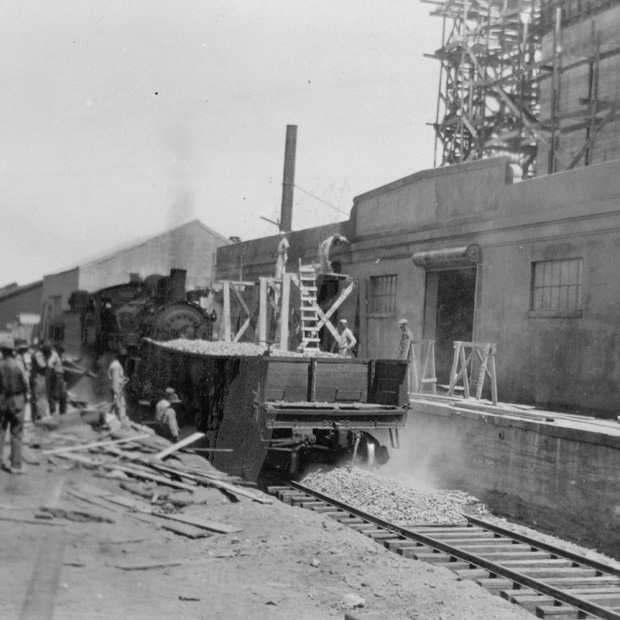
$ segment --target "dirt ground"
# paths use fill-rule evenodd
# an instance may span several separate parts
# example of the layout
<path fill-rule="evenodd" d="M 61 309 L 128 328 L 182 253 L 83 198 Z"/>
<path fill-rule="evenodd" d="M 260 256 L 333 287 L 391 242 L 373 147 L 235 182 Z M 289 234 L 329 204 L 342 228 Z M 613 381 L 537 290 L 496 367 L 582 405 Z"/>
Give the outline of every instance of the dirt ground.
<path fill-rule="evenodd" d="M 405 559 L 327 517 L 275 501 L 267 505 L 244 498 L 234 502 L 217 489 L 198 487 L 182 514 L 233 526 L 240 531 L 192 539 L 167 531 L 154 519 L 119 506 L 107 508 L 82 502 L 68 492 L 78 485 L 89 484 L 134 499 L 133 495 L 120 487 L 121 480 L 101 477 L 100 473 L 72 463 L 51 463 L 41 455 L 39 465 L 29 464 L 27 476 L 0 473 L 0 585 L 1 617 L 7 619 L 45 617 L 60 620 L 111 619 L 156 619 L 160 618 L 248 620 L 286 619 L 315 620 L 333 617 L 434 620 L 445 619 L 506 620 L 532 618 L 529 614 L 443 568 Z M 84 511 L 114 522 L 76 521 L 57 516 L 44 522 L 37 518 L 39 510 L 60 487 L 63 491 L 57 506 L 68 511 Z M 32 615 L 33 597 L 49 612 L 53 604 L 53 615 Z M 177 565 L 152 566 L 177 561 Z M 57 585 L 53 574 L 60 573 Z"/>

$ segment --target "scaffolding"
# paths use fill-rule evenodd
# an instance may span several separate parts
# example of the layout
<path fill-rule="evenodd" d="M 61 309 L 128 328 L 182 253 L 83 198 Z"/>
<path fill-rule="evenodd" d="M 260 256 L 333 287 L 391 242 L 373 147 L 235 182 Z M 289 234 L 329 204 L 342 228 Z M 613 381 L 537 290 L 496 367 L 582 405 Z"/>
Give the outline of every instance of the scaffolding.
<path fill-rule="evenodd" d="M 538 128 L 539 100 L 538 78 L 540 74 L 540 0 L 491 0 L 487 2 L 472 0 L 446 0 L 442 2 L 423 0 L 436 7 L 430 14 L 443 17 L 442 46 L 431 56 L 441 62 L 439 93 L 434 127 L 436 133 L 435 166 L 439 144 L 442 149 L 440 166 L 500 155 L 508 155 L 513 163 L 519 166 L 524 177 L 533 176 L 538 142 L 544 138 Z"/>
<path fill-rule="evenodd" d="M 618 41 L 603 41 L 595 23 L 586 41 L 581 32 L 569 55 L 562 47 L 563 28 L 569 27 L 619 3 L 615 0 L 421 0 L 434 6 L 431 14 L 443 18 L 442 45 L 431 57 L 441 62 L 438 99 L 434 127 L 436 135 L 434 165 L 447 165 L 506 154 L 522 178 L 529 178 L 539 173 L 550 173 L 620 157 L 620 141 L 606 136 L 595 157 L 594 148 L 604 129 L 609 134 L 618 106 L 617 100 L 600 98 L 600 63 L 620 53 Z M 611 67 L 603 79 L 619 81 Z M 584 65 L 588 68 L 587 75 L 582 75 Z"/>

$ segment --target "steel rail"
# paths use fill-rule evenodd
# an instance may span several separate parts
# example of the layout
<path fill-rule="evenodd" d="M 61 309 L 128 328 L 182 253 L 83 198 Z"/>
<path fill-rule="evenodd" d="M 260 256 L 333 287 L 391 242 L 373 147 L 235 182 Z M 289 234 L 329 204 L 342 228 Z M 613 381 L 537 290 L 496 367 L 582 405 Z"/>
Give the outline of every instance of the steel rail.
<path fill-rule="evenodd" d="M 394 524 L 330 497 L 296 482 L 288 482 L 290 486 L 298 490 L 383 529 L 393 532 L 406 539 L 414 540 L 446 554 L 488 571 L 493 575 L 503 577 L 518 585 L 526 587 L 587 613 L 606 620 L 620 620 L 620 613 L 598 605 L 582 598 L 572 595 L 565 591 L 511 569 L 489 561 L 481 557 L 445 543 L 430 536 L 416 532 L 405 527 Z M 617 576 L 607 567 L 603 570 L 591 567 L 598 572 L 608 572 L 613 576 Z M 507 530 L 502 534 L 508 538 L 513 537 L 513 532 Z M 561 556 L 563 550 L 554 548 L 553 553 Z M 587 558 L 580 558 L 577 563 L 586 564 Z M 539 548 L 539 544 L 536 540 L 532 547 Z M 548 548 L 552 545 L 542 544 Z"/>

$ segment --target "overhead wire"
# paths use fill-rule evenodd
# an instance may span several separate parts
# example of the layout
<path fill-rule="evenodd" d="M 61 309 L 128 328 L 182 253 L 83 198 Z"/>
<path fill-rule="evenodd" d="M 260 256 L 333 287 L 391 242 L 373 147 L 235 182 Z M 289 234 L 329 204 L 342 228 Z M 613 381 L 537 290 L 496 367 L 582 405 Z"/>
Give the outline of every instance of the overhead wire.
<path fill-rule="evenodd" d="M 310 192 L 302 188 L 295 184 L 294 183 L 294 187 L 299 190 L 305 193 L 335 210 L 349 217 L 349 213 L 348 213 L 337 207 L 316 196 Z"/>

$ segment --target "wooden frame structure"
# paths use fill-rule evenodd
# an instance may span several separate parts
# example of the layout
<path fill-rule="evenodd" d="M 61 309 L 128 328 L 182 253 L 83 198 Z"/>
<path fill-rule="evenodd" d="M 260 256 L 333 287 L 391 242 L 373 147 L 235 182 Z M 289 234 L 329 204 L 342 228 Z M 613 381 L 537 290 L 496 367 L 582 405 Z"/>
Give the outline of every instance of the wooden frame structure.
<path fill-rule="evenodd" d="M 422 340 L 418 341 L 410 340 L 408 350 L 405 359 L 409 360 L 408 379 L 408 394 L 418 394 L 422 393 L 425 387 L 429 385 L 431 394 L 436 395 L 437 391 L 437 384 L 435 360 L 435 340 Z"/>
<path fill-rule="evenodd" d="M 222 281 L 223 291 L 223 338 L 227 341 L 238 342 L 247 330 L 256 312 L 251 310 L 241 295 L 240 288 L 259 285 L 258 328 L 258 343 L 265 346 L 269 345 L 268 336 L 268 327 L 269 305 L 273 309 L 278 319 L 278 334 L 277 343 L 280 350 L 288 350 L 290 328 L 288 320 L 290 313 L 291 285 L 300 286 L 299 275 L 292 273 L 285 273 L 282 278 L 260 277 L 258 282 L 252 282 Z M 329 320 L 355 288 L 355 284 L 352 280 L 341 292 L 329 309 L 324 311 L 315 303 L 318 320 L 316 328 L 317 332 L 325 326 L 336 339 L 339 335 L 336 328 Z M 237 332 L 233 333 L 231 322 L 231 302 L 232 298 L 238 302 L 245 316 L 245 320 Z M 270 289 L 276 293 L 272 299 L 269 294 Z"/>
<path fill-rule="evenodd" d="M 498 405 L 495 358 L 496 344 L 492 343 L 482 343 L 454 341 L 454 356 L 450 376 L 448 396 L 452 396 L 459 380 L 463 380 L 464 398 L 471 398 L 470 391 L 470 374 L 473 370 L 473 361 L 479 361 L 480 365 L 476 387 L 476 399 L 481 399 L 485 377 L 489 376 L 491 383 L 492 405 Z"/>

